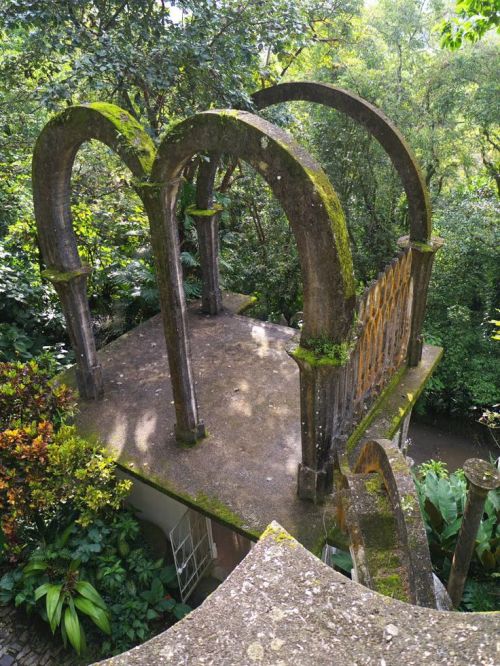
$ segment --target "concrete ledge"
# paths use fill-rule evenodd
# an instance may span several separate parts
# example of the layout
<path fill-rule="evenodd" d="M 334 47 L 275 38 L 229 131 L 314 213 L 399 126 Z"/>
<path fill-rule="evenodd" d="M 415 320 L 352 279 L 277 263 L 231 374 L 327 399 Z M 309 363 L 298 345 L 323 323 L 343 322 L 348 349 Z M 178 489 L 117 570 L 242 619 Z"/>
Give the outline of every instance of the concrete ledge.
<path fill-rule="evenodd" d="M 259 542 L 223 584 L 196 610 L 169 630 L 133 650 L 102 662 L 103 666 L 127 666 L 180 664 L 199 665 L 244 665 L 279 666 L 308 664 L 331 666 L 364 665 L 391 666 L 433 665 L 494 666 L 500 659 L 498 639 L 499 613 L 456 613 L 436 611 L 409 605 L 375 593 L 335 572 L 306 550 L 276 523 L 271 523 Z"/>

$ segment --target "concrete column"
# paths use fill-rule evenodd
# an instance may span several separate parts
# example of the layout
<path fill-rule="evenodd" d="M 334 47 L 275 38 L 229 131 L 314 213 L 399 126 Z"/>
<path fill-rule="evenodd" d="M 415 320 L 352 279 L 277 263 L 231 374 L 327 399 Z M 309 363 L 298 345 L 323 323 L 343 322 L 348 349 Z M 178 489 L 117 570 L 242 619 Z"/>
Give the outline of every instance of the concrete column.
<path fill-rule="evenodd" d="M 447 589 L 454 607 L 458 607 L 461 601 L 464 587 L 475 545 L 475 541 L 484 510 L 484 506 L 488 492 L 500 487 L 500 475 L 495 466 L 482 459 L 470 459 L 465 462 L 463 467 L 465 475 L 469 483 L 469 489 L 461 527 L 457 541 L 452 563 Z"/>
<path fill-rule="evenodd" d="M 81 397 L 85 399 L 99 399 L 103 393 L 102 369 L 97 357 L 90 310 L 87 295 L 87 277 L 91 269 L 87 266 L 82 266 L 77 269 L 65 272 L 49 268 L 41 274 L 52 283 L 60 299 L 67 326 L 71 344 L 75 354 L 77 386 Z"/>
<path fill-rule="evenodd" d="M 300 374 L 301 426 L 302 460 L 298 468 L 298 494 L 300 498 L 312 501 L 321 504 L 332 490 L 333 482 L 333 463 L 331 458 L 332 452 L 334 414 L 339 375 L 344 369 L 333 365 L 313 365 L 301 358 L 297 358 L 292 351 L 291 356 L 299 366 Z"/>
<path fill-rule="evenodd" d="M 412 272 L 413 294 L 410 337 L 408 345 L 407 362 L 410 367 L 417 366 L 421 359 L 423 342 L 421 333 L 425 314 L 428 288 L 435 254 L 444 244 L 444 239 L 435 236 L 427 243 L 412 241 L 406 236 L 399 239 L 398 244 L 401 248 L 412 248 Z"/>
<path fill-rule="evenodd" d="M 198 237 L 200 262 L 202 277 L 202 311 L 211 315 L 217 315 L 222 309 L 222 296 L 220 287 L 219 268 L 219 258 L 218 217 L 217 213 L 210 214 L 215 208 L 213 202 L 213 186 L 219 162 L 219 154 L 211 154 L 207 161 L 203 160 L 199 166 L 196 187 L 196 209 L 189 213 L 195 218 Z M 196 211 L 200 212 L 197 216 Z"/>

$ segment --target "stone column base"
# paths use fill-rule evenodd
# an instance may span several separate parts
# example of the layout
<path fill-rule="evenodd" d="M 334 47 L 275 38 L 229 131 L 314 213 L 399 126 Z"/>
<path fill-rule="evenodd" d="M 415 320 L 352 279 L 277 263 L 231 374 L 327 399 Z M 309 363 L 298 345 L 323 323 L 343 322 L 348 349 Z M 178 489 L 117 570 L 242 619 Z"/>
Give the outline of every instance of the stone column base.
<path fill-rule="evenodd" d="M 302 463 L 299 463 L 298 470 L 298 496 L 302 499 L 311 501 L 316 504 L 323 503 L 327 495 L 332 492 L 333 484 L 333 467 L 330 463 L 324 468 L 320 470 L 316 470 L 306 466 Z"/>
<path fill-rule="evenodd" d="M 195 445 L 197 442 L 206 437 L 206 429 L 204 424 L 202 421 L 197 424 L 195 428 L 191 430 L 185 430 L 180 428 L 176 423 L 174 427 L 175 437 L 177 441 L 182 444 Z"/>

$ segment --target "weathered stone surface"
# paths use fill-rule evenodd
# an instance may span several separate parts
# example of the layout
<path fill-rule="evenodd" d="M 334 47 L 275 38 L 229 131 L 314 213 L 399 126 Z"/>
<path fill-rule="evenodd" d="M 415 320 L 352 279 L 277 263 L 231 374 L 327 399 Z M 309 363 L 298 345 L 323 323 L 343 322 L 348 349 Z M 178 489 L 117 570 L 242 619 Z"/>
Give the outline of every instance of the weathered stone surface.
<path fill-rule="evenodd" d="M 498 663 L 498 615 L 473 613 L 463 614 L 432 610 L 409 605 L 377 594 L 333 571 L 301 546 L 274 522 L 262 539 L 222 585 L 193 613 L 166 632 L 127 653 L 102 662 L 102 666 L 141 666 L 147 664 L 158 666 L 184 664 L 191 666 L 247 665 L 276 666 L 307 664 L 330 666 L 374 665 L 381 666 L 438 666 L 493 666 Z"/>
<path fill-rule="evenodd" d="M 106 394 L 102 402 L 80 401 L 76 424 L 81 432 L 99 436 L 126 469 L 179 500 L 203 510 L 254 540 L 273 519 L 278 519 L 293 535 L 310 548 L 315 548 L 324 536 L 323 515 L 328 527 L 333 509 L 328 503 L 321 507 L 300 501 L 296 495 L 296 470 L 301 458 L 300 405 L 298 367 L 285 351 L 296 332 L 289 328 L 226 313 L 215 318 L 198 314 L 199 304 L 194 304 L 190 313 L 190 324 L 194 374 L 201 405 L 211 416 L 207 422 L 208 438 L 194 448 L 182 448 L 174 441 L 173 428 L 175 418 L 165 356 L 166 352 L 160 318 L 156 317 L 116 340 L 98 353 L 102 364 Z M 384 408 L 375 405 L 375 418 L 368 427 L 373 431 L 381 417 L 375 437 L 388 437 L 386 430 L 397 429 L 416 396 L 427 380 L 440 352 L 437 348 L 428 348 L 422 366 L 406 370 L 391 394 L 384 397 Z M 250 301 L 225 294 L 225 303 L 238 308 Z M 62 377 L 66 381 L 75 376 L 71 372 Z M 356 437 L 363 439 L 362 430 Z"/>
<path fill-rule="evenodd" d="M 353 552 L 358 572 L 358 580 L 370 588 L 411 603 L 432 608 L 436 607 L 431 561 L 426 533 L 420 512 L 418 496 L 408 465 L 402 453 L 388 440 L 382 439 L 365 443 L 352 473 L 345 464 L 344 471 L 347 487 L 345 494 L 348 505 L 347 516 Z"/>

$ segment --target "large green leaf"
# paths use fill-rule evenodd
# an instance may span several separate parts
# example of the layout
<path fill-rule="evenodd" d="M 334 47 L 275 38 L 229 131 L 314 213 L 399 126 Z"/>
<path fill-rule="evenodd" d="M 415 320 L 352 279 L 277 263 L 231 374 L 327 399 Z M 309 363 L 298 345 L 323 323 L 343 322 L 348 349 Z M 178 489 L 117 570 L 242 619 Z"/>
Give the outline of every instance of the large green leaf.
<path fill-rule="evenodd" d="M 462 517 L 457 517 L 451 524 L 447 525 L 445 529 L 443 530 L 441 536 L 443 542 L 457 535 L 460 529 L 462 522 Z"/>
<path fill-rule="evenodd" d="M 37 601 L 45 595 L 46 595 L 52 585 L 49 583 L 44 583 L 37 588 L 36 589 L 34 593 L 35 601 Z"/>
<path fill-rule="evenodd" d="M 50 625 L 52 633 L 54 634 L 56 630 L 60 623 L 61 619 L 62 610 L 64 603 L 64 595 L 61 594 L 58 601 L 57 605 L 51 620 L 50 621 Z"/>
<path fill-rule="evenodd" d="M 23 574 L 26 576 L 34 574 L 38 572 L 45 571 L 48 566 L 47 562 L 38 561 L 34 561 L 26 565 L 23 570 Z"/>
<path fill-rule="evenodd" d="M 438 507 L 444 520 L 448 525 L 457 519 L 457 508 L 455 499 L 453 494 L 451 491 L 450 486 L 447 480 L 442 478 L 438 482 Z"/>
<path fill-rule="evenodd" d="M 46 601 L 46 609 L 49 623 L 52 625 L 54 615 L 56 611 L 60 598 L 62 595 L 62 583 L 57 585 L 50 585 L 50 586 L 47 592 Z"/>
<path fill-rule="evenodd" d="M 111 629 L 108 616 L 106 612 L 92 603 L 90 600 L 83 597 L 78 597 L 74 599 L 75 607 L 90 617 L 95 624 L 106 634 L 111 634 Z"/>
<path fill-rule="evenodd" d="M 70 606 L 66 608 L 64 615 L 64 625 L 67 637 L 77 654 L 80 655 L 82 650 L 82 636 L 79 619 L 73 604 L 70 604 Z"/>
<path fill-rule="evenodd" d="M 107 610 L 107 606 L 105 602 L 95 588 L 91 584 L 86 581 L 78 581 L 75 585 L 75 589 L 79 594 L 88 599 L 97 606 L 103 609 L 103 610 Z"/>
<path fill-rule="evenodd" d="M 191 612 L 192 608 L 186 604 L 181 603 L 177 603 L 174 608 L 173 610 L 173 614 L 176 618 L 180 620 Z"/>

